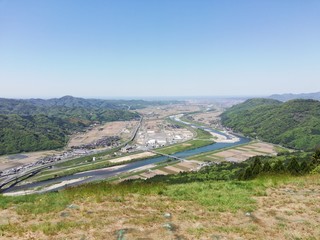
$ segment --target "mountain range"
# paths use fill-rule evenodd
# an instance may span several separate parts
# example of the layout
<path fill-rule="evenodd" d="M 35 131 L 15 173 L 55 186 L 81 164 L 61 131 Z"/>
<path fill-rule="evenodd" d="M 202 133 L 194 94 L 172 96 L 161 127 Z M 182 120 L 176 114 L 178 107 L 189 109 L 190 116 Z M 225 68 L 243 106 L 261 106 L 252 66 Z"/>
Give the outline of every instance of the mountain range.
<path fill-rule="evenodd" d="M 294 94 L 290 93 L 282 94 L 274 94 L 270 96 L 269 97 L 269 98 L 281 101 L 283 102 L 296 99 L 309 99 L 320 100 L 320 92 L 316 92 L 314 93 L 308 93 Z"/>

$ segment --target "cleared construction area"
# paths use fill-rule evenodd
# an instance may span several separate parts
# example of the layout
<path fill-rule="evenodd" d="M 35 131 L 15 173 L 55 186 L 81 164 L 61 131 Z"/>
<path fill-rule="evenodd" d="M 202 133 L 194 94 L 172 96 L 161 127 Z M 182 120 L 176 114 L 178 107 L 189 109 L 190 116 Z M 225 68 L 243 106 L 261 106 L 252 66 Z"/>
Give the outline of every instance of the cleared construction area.
<path fill-rule="evenodd" d="M 68 147 L 76 146 L 80 146 L 85 144 L 89 144 L 102 138 L 110 136 L 118 136 L 122 139 L 126 140 L 129 139 L 132 134 L 133 131 L 138 124 L 138 121 L 117 121 L 113 122 L 109 122 L 105 124 L 101 125 L 97 125 L 83 133 L 78 133 L 72 136 L 68 144 Z"/>
<path fill-rule="evenodd" d="M 9 155 L 5 155 L 0 157 L 0 171 L 2 171 L 6 169 L 19 167 L 28 164 L 35 162 L 45 157 L 50 156 L 57 154 L 58 154 L 62 151 L 49 150 L 48 151 L 44 151 L 34 152 L 24 153 Z"/>

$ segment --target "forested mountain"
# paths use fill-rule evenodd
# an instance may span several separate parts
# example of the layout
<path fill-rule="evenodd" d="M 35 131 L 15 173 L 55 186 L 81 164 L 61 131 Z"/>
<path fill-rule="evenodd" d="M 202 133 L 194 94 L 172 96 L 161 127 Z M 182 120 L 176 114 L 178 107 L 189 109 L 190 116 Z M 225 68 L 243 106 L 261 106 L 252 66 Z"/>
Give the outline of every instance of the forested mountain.
<path fill-rule="evenodd" d="M 320 92 L 317 92 L 313 93 L 308 93 L 294 94 L 290 93 L 284 94 L 274 94 L 269 97 L 269 98 L 285 102 L 286 101 L 297 99 L 307 99 L 320 100 Z"/>
<path fill-rule="evenodd" d="M 292 148 L 297 149 L 310 150 L 320 143 L 320 102 L 315 100 L 305 100 L 301 99 L 297 100 L 292 100 L 281 104 L 279 101 L 268 99 L 251 99 L 240 104 L 233 106 L 222 114 L 221 118 L 223 125 L 232 128 L 235 132 L 240 132 L 247 136 L 254 137 L 270 142 L 283 145 Z"/>
<path fill-rule="evenodd" d="M 95 122 L 103 123 L 103 122 L 127 120 L 138 119 L 140 118 L 139 114 L 127 110 L 145 107 L 149 105 L 160 105 L 164 102 L 151 102 L 139 100 L 106 100 L 75 98 L 70 96 L 66 96 L 61 98 L 45 100 L 40 99 L 17 100 L 0 98 L 0 154 L 8 154 L 29 151 L 53 149 L 62 147 L 66 144 L 68 137 L 72 132 L 81 130 Z"/>
<path fill-rule="evenodd" d="M 11 115 L 0 115 L 0 154 L 16 153 L 26 151 L 30 151 L 54 149 L 62 147 L 67 143 L 67 135 L 71 133 L 74 130 L 81 129 L 87 125 L 81 121 L 73 122 L 68 120 L 55 117 L 50 117 L 43 115 L 31 115 L 27 116 Z"/>
<path fill-rule="evenodd" d="M 26 114 L 26 115 L 43 113 L 46 114 L 55 113 L 60 110 L 64 111 L 66 109 L 77 109 L 104 110 L 109 109 L 126 110 L 130 109 L 132 110 L 146 107 L 151 105 L 154 106 L 166 104 L 171 103 L 177 103 L 177 101 L 154 101 L 132 100 L 112 100 L 90 99 L 78 98 L 70 96 L 65 96 L 60 98 L 46 99 L 10 99 L 0 98 L 0 114 Z"/>
<path fill-rule="evenodd" d="M 33 99 L 23 100 L 34 105 L 39 106 L 45 106 L 50 107 L 54 106 L 73 107 L 93 108 L 104 109 L 128 109 L 130 106 L 130 109 L 138 109 L 143 108 L 150 105 L 160 105 L 165 104 L 168 102 L 159 101 L 155 101 L 133 100 L 114 100 L 92 99 L 88 99 L 80 98 L 69 96 L 65 96 L 60 98 L 55 98 L 46 100 L 42 99 Z"/>

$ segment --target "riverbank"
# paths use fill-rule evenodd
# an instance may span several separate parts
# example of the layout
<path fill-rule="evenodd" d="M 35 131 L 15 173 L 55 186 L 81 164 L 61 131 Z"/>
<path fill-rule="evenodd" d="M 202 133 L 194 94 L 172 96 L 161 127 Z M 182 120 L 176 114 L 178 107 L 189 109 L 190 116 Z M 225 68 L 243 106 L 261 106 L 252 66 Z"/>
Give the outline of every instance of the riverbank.
<path fill-rule="evenodd" d="M 171 116 L 170 119 L 174 120 L 174 121 L 182 123 L 193 128 L 199 128 L 204 130 L 208 132 L 214 137 L 215 141 L 215 142 L 228 143 L 234 143 L 240 141 L 240 138 L 228 132 L 226 129 L 220 130 L 213 129 L 206 126 L 202 126 L 197 123 L 194 123 L 182 120 L 180 119 L 185 115 L 183 114 L 179 114 L 177 115 Z"/>

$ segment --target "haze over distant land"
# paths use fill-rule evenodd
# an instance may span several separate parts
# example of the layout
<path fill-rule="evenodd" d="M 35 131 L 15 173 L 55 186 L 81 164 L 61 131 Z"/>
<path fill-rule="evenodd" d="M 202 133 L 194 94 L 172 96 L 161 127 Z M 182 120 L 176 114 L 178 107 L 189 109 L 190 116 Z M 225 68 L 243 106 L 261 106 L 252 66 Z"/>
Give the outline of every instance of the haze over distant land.
<path fill-rule="evenodd" d="M 320 92 L 316 92 L 314 93 L 308 93 L 294 94 L 290 93 L 284 94 L 274 94 L 270 96 L 270 98 L 275 99 L 281 101 L 287 101 L 295 99 L 309 99 L 320 100 Z"/>
<path fill-rule="evenodd" d="M 0 97 L 11 98 L 49 98 L 70 95 L 84 97 L 114 98 L 135 96 L 137 97 L 172 96 L 267 96 L 277 93 L 287 93 L 315 92 L 320 90 L 320 43 L 320 1 L 249 1 L 173 0 L 151 1 L 145 0 L 135 1 L 129 0 L 115 1 L 66 1 L 62 0 L 48 1 L 11 1 L 0 0 Z"/>

